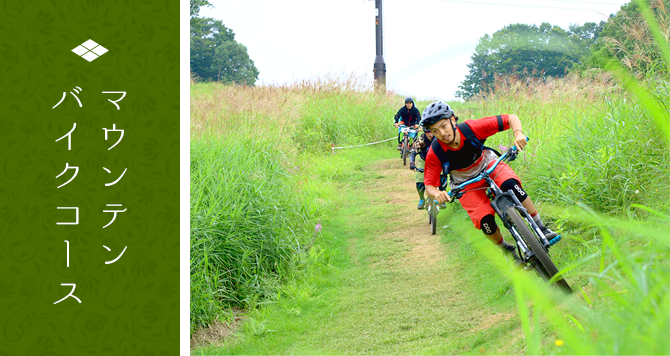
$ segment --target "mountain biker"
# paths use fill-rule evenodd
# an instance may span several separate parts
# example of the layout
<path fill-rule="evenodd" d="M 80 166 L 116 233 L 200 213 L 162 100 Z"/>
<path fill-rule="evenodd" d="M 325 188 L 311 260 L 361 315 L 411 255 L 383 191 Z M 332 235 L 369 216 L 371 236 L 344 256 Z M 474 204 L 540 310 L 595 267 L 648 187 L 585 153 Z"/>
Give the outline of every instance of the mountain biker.
<path fill-rule="evenodd" d="M 497 158 L 493 151 L 487 148 L 478 148 L 475 140 L 482 141 L 500 131 L 512 129 L 514 136 L 514 143 L 521 151 L 526 145 L 526 137 L 523 133 L 520 119 L 515 115 L 501 115 L 466 121 L 458 125 L 458 118 L 448 104 L 438 100 L 427 106 L 423 113 L 421 124 L 425 130 L 430 130 L 436 138 L 433 142 L 426 157 L 425 170 L 425 179 L 426 193 L 441 203 L 451 201 L 451 197 L 444 191 L 439 190 L 440 175 L 444 167 L 451 177 L 452 188 L 476 176 L 491 165 Z M 484 189 L 485 181 L 470 184 L 460 199 L 461 204 L 467 212 L 476 228 L 481 229 L 488 239 L 518 260 L 514 246 L 505 242 L 499 228 L 495 222 L 494 211 Z M 514 171 L 502 161 L 490 175 L 503 191 L 512 191 L 533 219 L 549 241 L 558 235 L 544 225 L 534 205 L 522 187 L 520 180 Z M 474 136 L 474 140 L 468 140 L 466 136 L 469 129 Z M 443 157 L 446 162 L 441 161 L 439 157 Z"/>
<path fill-rule="evenodd" d="M 424 177 L 424 173 L 417 170 L 416 168 L 424 168 L 426 156 L 429 148 L 435 136 L 429 131 L 425 131 L 413 144 L 410 151 L 410 170 L 415 171 L 416 187 L 420 198 L 418 206 L 418 209 L 424 209 L 425 205 L 424 192 L 425 192 Z M 415 159 L 417 155 L 419 159 Z"/>
<path fill-rule="evenodd" d="M 399 126 L 403 125 L 417 129 L 418 129 L 421 118 L 420 112 L 414 105 L 412 97 L 406 97 L 404 106 L 400 108 L 394 118 L 394 125 L 398 130 L 398 150 L 402 149 L 401 148 L 401 142 L 403 136 L 400 131 Z M 412 134 L 412 139 L 416 138 L 416 134 Z"/>

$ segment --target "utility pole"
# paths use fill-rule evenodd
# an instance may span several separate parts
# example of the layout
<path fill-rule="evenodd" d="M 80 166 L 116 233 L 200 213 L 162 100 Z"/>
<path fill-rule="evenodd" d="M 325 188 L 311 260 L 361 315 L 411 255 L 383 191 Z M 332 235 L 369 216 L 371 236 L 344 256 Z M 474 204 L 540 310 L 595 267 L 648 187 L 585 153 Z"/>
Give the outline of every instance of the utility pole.
<path fill-rule="evenodd" d="M 375 17 L 376 31 L 376 55 L 374 63 L 374 74 L 375 88 L 381 92 L 385 92 L 386 78 L 385 74 L 386 72 L 385 64 L 383 56 L 383 42 L 382 19 L 382 0 L 375 0 L 376 18 Z"/>

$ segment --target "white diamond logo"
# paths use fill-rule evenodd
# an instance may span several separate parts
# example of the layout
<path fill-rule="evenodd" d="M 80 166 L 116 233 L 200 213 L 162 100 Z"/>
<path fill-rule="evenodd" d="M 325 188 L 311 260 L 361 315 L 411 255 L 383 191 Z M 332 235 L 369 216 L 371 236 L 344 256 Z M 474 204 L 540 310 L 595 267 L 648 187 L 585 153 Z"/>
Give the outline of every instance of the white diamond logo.
<path fill-rule="evenodd" d="M 82 46 L 79 46 L 72 50 L 72 51 L 78 55 L 80 56 L 87 52 L 88 50 Z"/>
<path fill-rule="evenodd" d="M 78 46 L 71 51 L 80 56 L 90 62 L 105 54 L 109 50 L 102 46 L 90 39 L 89 40 Z"/>

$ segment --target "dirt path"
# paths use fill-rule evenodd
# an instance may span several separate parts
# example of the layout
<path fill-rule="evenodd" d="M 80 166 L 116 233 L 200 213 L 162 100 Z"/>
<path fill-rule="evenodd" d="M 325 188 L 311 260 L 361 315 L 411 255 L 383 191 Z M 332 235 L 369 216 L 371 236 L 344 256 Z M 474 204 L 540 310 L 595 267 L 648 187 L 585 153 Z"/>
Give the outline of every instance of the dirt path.
<path fill-rule="evenodd" d="M 445 249 L 439 242 L 439 234 L 431 236 L 426 211 L 417 209 L 419 196 L 415 189 L 414 177 L 415 173 L 409 170 L 407 166 L 402 166 L 398 160 L 385 160 L 370 168 L 385 178 L 379 180 L 378 184 L 372 185 L 366 193 L 372 196 L 379 196 L 382 200 L 386 199 L 384 203 L 390 205 L 397 213 L 390 216 L 389 225 L 395 225 L 395 230 L 379 236 L 380 239 L 398 241 L 407 246 L 409 250 L 407 254 L 398 257 L 404 264 L 436 268 L 438 263 L 445 260 Z"/>
<path fill-rule="evenodd" d="M 349 287 L 341 295 L 342 310 L 330 332 L 320 333 L 323 338 L 332 340 L 332 345 L 324 345 L 333 352 L 348 353 L 394 354 L 435 352 L 439 353 L 490 352 L 477 345 L 484 342 L 480 334 L 492 328 L 511 322 L 515 315 L 497 312 L 479 299 L 472 287 L 475 282 L 464 279 L 461 272 L 462 266 L 451 243 L 440 241 L 441 235 L 449 231 L 448 222 L 449 212 L 446 208 L 438 219 L 438 233 L 431 236 L 426 211 L 416 209 L 419 198 L 414 185 L 414 174 L 397 159 L 386 159 L 366 168 L 367 178 L 351 189 L 360 189 L 371 205 L 364 208 L 368 218 L 359 229 L 375 232 L 349 240 L 347 252 L 357 267 L 350 272 Z M 498 353 L 512 352 L 508 346 L 495 349 Z M 356 223 L 360 220 L 355 216 L 345 216 L 344 219 Z M 343 331 L 340 325 L 347 325 L 347 331 Z M 515 334 L 516 342 L 521 336 L 519 332 Z M 357 209 L 350 209 L 350 213 L 356 214 Z M 338 338 L 337 332 L 345 335 Z"/>
<path fill-rule="evenodd" d="M 471 273 L 472 263 L 481 263 L 471 249 L 463 259 L 464 240 L 453 238 L 463 226 L 470 228 L 468 218 L 450 206 L 438 215 L 438 233 L 431 236 L 426 211 L 415 208 L 418 202 L 413 173 L 398 159 L 382 159 L 365 166 L 354 175 L 340 182 L 337 214 L 324 223 L 323 230 L 328 231 L 340 257 L 325 278 L 302 285 L 296 284 L 290 292 L 297 297 L 280 301 L 262 312 L 263 320 L 257 314 L 258 337 L 250 338 L 230 349 L 223 349 L 221 354 L 374 354 L 517 354 L 522 351 L 519 323 L 511 308 L 501 306 L 498 300 L 509 292 L 500 289 L 498 281 L 494 281 L 494 292 L 482 286 L 476 273 Z M 220 354 L 216 351 L 203 354 Z"/>

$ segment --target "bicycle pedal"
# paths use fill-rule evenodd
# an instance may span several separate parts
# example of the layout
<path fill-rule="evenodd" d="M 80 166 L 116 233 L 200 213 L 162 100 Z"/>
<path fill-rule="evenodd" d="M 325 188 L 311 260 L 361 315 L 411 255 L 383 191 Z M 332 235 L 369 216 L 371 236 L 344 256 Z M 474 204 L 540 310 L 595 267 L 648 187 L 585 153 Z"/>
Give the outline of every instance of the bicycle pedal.
<path fill-rule="evenodd" d="M 561 240 L 561 235 L 557 235 L 557 236 L 550 240 L 549 242 L 549 246 L 552 246 Z"/>

